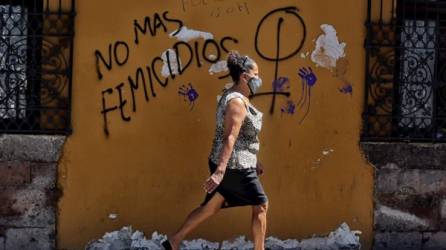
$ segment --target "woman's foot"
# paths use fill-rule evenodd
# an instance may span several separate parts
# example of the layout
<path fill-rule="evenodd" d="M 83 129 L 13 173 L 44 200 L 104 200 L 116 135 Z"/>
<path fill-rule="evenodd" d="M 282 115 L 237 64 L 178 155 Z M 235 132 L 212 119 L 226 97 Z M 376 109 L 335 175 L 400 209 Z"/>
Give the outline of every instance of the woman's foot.
<path fill-rule="evenodd" d="M 165 239 L 161 244 L 164 250 L 172 250 L 172 247 L 170 243 L 169 239 Z"/>
<path fill-rule="evenodd" d="M 180 248 L 179 247 L 181 242 L 179 242 L 179 240 L 174 236 L 172 236 L 168 235 L 167 237 L 167 241 L 168 239 L 172 248 L 172 250 L 180 250 Z"/>

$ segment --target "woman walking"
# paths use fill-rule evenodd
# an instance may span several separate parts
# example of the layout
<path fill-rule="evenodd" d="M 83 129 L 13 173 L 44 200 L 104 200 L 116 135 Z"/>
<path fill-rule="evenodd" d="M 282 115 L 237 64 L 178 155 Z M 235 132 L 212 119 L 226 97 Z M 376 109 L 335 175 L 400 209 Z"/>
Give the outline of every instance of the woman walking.
<path fill-rule="evenodd" d="M 179 250 L 180 244 L 187 234 L 208 218 L 215 214 L 222 208 L 252 205 L 252 217 L 251 230 L 255 250 L 264 250 L 264 243 L 266 231 L 266 215 L 268 207 L 268 199 L 259 180 L 258 176 L 263 174 L 263 167 L 257 160 L 257 154 L 259 150 L 258 134 L 262 126 L 262 113 L 250 103 L 248 97 L 256 93 L 263 83 L 258 73 L 258 67 L 254 60 L 247 56 L 241 56 L 237 51 L 231 51 L 228 56 L 227 65 L 234 83 L 232 87 L 224 91 L 217 104 L 215 137 L 213 141 L 208 163 L 211 175 L 202 186 L 207 193 L 203 202 L 189 214 L 182 226 L 173 235 L 169 235 L 162 245 L 167 249 Z"/>

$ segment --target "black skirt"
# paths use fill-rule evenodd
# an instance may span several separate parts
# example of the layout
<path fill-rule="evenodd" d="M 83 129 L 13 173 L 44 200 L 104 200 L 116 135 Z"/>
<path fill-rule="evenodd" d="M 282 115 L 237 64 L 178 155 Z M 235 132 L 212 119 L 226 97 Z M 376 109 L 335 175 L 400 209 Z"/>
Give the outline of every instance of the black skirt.
<path fill-rule="evenodd" d="M 213 196 L 217 191 L 224 197 L 225 201 L 220 208 L 226 208 L 238 206 L 253 205 L 259 205 L 268 201 L 268 197 L 266 196 L 255 169 L 231 169 L 227 168 L 222 181 L 212 193 L 206 193 L 204 201 L 199 205 L 201 206 L 205 205 Z M 209 165 L 210 175 L 212 175 L 218 166 L 209 159 Z"/>

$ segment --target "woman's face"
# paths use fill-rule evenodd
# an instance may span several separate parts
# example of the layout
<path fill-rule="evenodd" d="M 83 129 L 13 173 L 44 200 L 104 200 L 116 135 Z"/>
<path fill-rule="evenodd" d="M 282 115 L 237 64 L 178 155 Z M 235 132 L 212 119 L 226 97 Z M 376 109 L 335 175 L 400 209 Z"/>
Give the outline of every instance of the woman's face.
<path fill-rule="evenodd" d="M 250 78 L 254 77 L 258 77 L 259 73 L 257 64 L 255 62 L 253 65 L 253 69 L 251 69 L 247 72 L 242 74 L 245 76 L 242 78 L 244 83 L 247 83 L 248 82 Z"/>
<path fill-rule="evenodd" d="M 259 76 L 258 68 L 257 64 L 254 64 L 252 69 L 245 73 L 243 73 L 242 80 L 243 78 L 242 84 L 242 88 L 246 90 L 245 91 L 251 93 L 249 94 L 254 95 L 261 86 L 262 85 L 262 81 Z"/>

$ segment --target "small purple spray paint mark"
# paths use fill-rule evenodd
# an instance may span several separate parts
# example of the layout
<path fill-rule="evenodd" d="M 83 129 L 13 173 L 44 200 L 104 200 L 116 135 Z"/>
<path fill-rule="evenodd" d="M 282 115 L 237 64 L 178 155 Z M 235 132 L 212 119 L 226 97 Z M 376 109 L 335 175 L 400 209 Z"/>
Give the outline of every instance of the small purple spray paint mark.
<path fill-rule="evenodd" d="M 281 112 L 287 114 L 294 114 L 295 112 L 295 108 L 296 106 L 292 100 L 288 100 L 286 104 L 282 107 L 281 108 Z"/>
<path fill-rule="evenodd" d="M 312 87 L 316 84 L 317 80 L 317 78 L 310 67 L 307 68 L 303 67 L 298 70 L 298 74 L 300 77 L 302 81 L 302 92 L 301 97 L 297 104 L 298 106 L 299 104 L 301 108 L 305 105 L 307 106 L 306 109 L 305 113 L 299 124 L 301 124 L 309 112 L 311 101 L 311 87 Z"/>
<path fill-rule="evenodd" d="M 191 83 L 189 83 L 188 86 L 184 85 L 180 86 L 178 93 L 178 94 L 183 96 L 185 101 L 188 101 L 191 106 L 191 111 L 192 109 L 195 101 L 198 97 L 199 96 L 198 93 L 193 87 Z M 187 100 L 186 98 L 187 96 Z"/>
<path fill-rule="evenodd" d="M 280 77 L 275 80 L 274 80 L 272 84 L 273 84 L 273 88 L 275 92 L 283 92 L 289 89 L 290 87 L 289 81 L 288 77 Z"/>
<path fill-rule="evenodd" d="M 348 94 L 352 95 L 352 89 L 353 91 L 352 85 L 348 84 L 349 85 L 346 85 L 341 88 L 339 88 L 339 90 L 341 93 Z"/>

